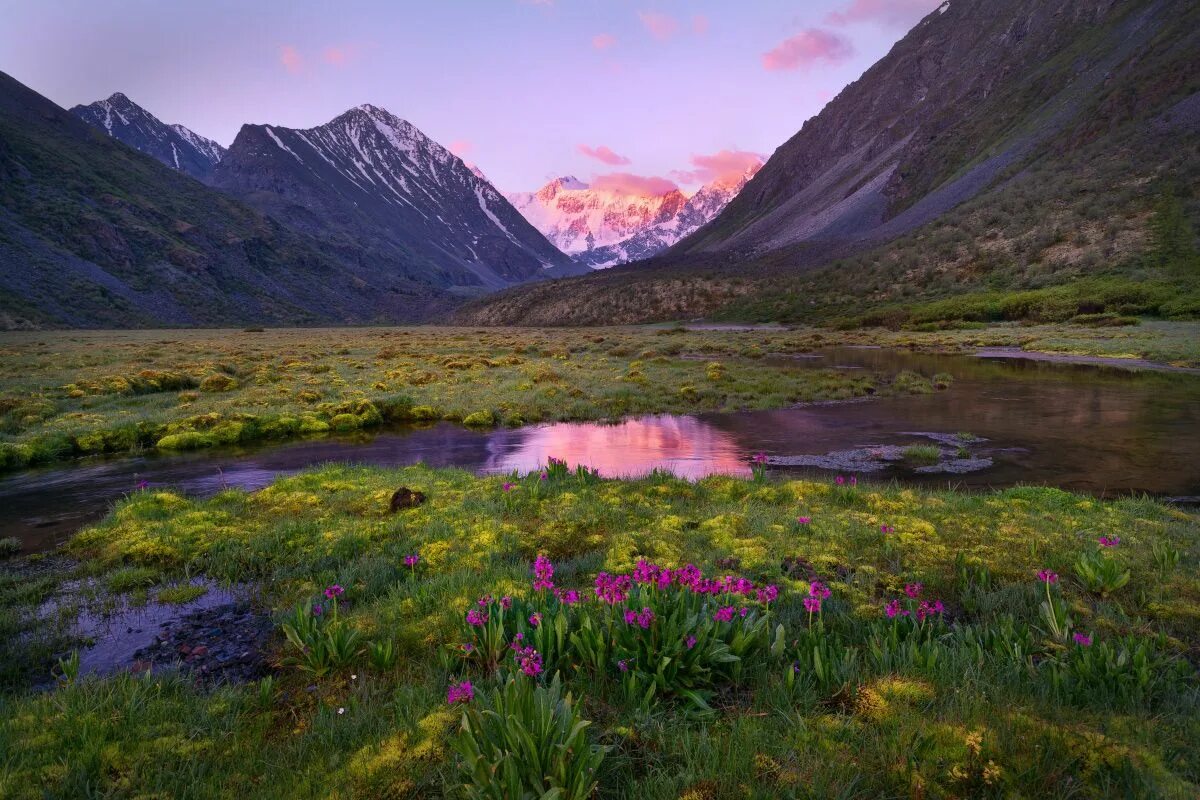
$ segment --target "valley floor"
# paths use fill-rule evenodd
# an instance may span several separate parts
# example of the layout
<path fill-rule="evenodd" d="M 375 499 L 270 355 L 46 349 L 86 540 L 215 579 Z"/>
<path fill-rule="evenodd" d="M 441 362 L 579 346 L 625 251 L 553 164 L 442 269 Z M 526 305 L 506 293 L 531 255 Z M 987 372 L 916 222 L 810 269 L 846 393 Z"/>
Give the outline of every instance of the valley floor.
<path fill-rule="evenodd" d="M 607 480 L 551 463 L 542 475 L 481 477 L 455 470 L 328 467 L 284 479 L 254 494 L 231 490 L 203 501 L 156 489 L 136 492 L 66 547 L 74 563 L 49 558 L 0 563 L 0 796 L 381 797 L 510 796 L 551 774 L 576 788 L 561 795 L 638 798 L 919 797 L 1194 797 L 1200 789 L 1200 580 L 1197 517 L 1144 498 L 1105 502 L 1052 489 L 1025 488 L 970 494 L 862 484 L 739 478 Z M 32 692 L 28 683 L 47 679 L 53 651 L 70 650 L 70 636 L 36 614 L 71 585 L 104 587 L 78 604 L 179 602 L 182 584 L 201 576 L 252 590 L 277 627 L 266 641 L 269 677 L 207 688 L 156 663 L 150 675 L 78 676 L 69 658 L 58 669 L 58 687 Z M 546 759 L 505 789 L 494 783 L 492 746 Z M 538 704 L 534 686 L 551 686 L 556 671 L 576 704 Z M 392 512 L 389 500 L 401 485 L 424 495 Z M 509 729 L 488 723 L 483 708 L 498 708 Z M 592 724 L 566 734 L 576 716 Z"/>
<path fill-rule="evenodd" d="M 406 328 L 278 329 L 263 331 L 202 330 L 8 333 L 0 337 L 0 471 L 82 456 L 153 449 L 174 451 L 370 428 L 388 422 L 419 422 L 446 419 L 483 427 L 552 421 L 610 419 L 639 414 L 781 408 L 799 403 L 931 391 L 931 376 L 794 368 L 771 356 L 792 356 L 835 345 L 863 345 L 957 352 L 1000 346 L 1054 354 L 1146 359 L 1182 367 L 1200 366 L 1200 323 L 1153 321 L 1130 327 L 1096 328 L 1073 325 L 995 325 L 979 329 L 918 332 L 872 328 L 847 331 L 776 327 L 638 327 L 534 329 Z"/>

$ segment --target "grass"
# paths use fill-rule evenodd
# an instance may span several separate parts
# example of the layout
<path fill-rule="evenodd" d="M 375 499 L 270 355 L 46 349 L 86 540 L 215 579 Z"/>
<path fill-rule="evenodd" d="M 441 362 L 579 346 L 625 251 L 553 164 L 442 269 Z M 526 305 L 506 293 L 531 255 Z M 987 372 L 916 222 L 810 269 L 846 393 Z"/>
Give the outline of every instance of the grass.
<path fill-rule="evenodd" d="M 934 445 L 911 445 L 903 449 L 903 455 L 906 460 L 914 464 L 921 465 L 930 465 L 938 463 L 941 457 L 941 452 L 940 448 Z"/>
<path fill-rule="evenodd" d="M 318 676 L 284 665 L 264 683 L 203 690 L 168 676 L 79 678 L 46 693 L 11 687 L 0 695 L 0 796 L 71 796 L 440 797 L 460 778 L 452 745 L 461 710 L 446 705 L 447 686 L 469 678 L 481 694 L 500 684 L 494 672 L 453 657 L 476 632 L 462 618 L 485 593 L 537 604 L 529 567 L 539 553 L 553 561 L 555 584 L 589 593 L 597 573 L 630 571 L 640 558 L 779 585 L 780 597 L 763 612 L 784 629 L 785 652 L 749 659 L 738 680 L 716 686 L 708 714 L 669 694 L 646 706 L 625 694 L 618 671 L 577 672 L 563 660 L 562 680 L 577 699 L 589 741 L 609 748 L 598 775 L 598 796 L 608 798 L 835 796 L 1063 796 L 1193 797 L 1200 787 L 1200 702 L 1194 658 L 1200 646 L 1198 518 L 1146 499 L 1103 501 L 1052 489 L 1026 488 L 975 494 L 898 487 L 712 477 L 693 484 L 660 474 L 637 480 L 601 480 L 552 468 L 550 478 L 477 477 L 457 470 L 331 466 L 284 479 L 254 494 L 230 490 L 203 501 L 164 491 L 136 492 L 68 545 L 95 577 L 136 574 L 256 582 L 280 618 L 333 583 L 346 587 L 338 623 L 361 638 L 347 665 Z M 1075 570 L 1101 537 L 1119 536 L 1119 545 L 1088 559 L 1115 559 L 1131 580 L 1104 596 L 1088 589 Z M 918 627 L 909 616 L 888 620 L 883 608 L 918 582 L 920 597 L 944 601 L 946 614 Z M 1052 633 L 1039 569 L 1062 576 L 1050 589 L 1050 611 L 1095 642 L 1089 648 Z M 426 504 L 391 515 L 388 499 L 400 484 L 426 493 Z M 1149 660 L 1145 680 L 1103 658 L 1122 649 Z M 832 593 L 815 617 L 802 606 L 815 577 Z M 27 598 L 0 598 L 5 614 L 26 621 L 34 606 Z M 816 669 L 806 647 L 833 654 L 837 670 Z M 369 657 L 365 644 L 393 646 L 395 662 Z M 281 664 L 291 650 L 281 634 L 275 643 Z M 593 616 L 601 606 L 586 599 L 579 613 Z"/>
<path fill-rule="evenodd" d="M 391 423 L 424 424 L 442 418 L 482 427 L 568 420 L 616 419 L 627 415 L 780 408 L 801 402 L 924 392 L 952 386 L 954 377 L 813 369 L 764 356 L 797 354 L 832 345 L 875 345 L 965 353 L 982 346 L 1006 346 L 1055 353 L 1142 357 L 1183 365 L 1200 365 L 1200 323 L 1149 322 L 1135 327 L 999 324 L 977 329 L 918 331 L 878 328 L 832 331 L 816 328 L 700 331 L 671 327 L 482 330 L 446 328 L 311 329 L 307 330 L 8 333 L 0 338 L 0 471 L 84 456 L 154 449 L 172 451 L 356 431 Z"/>
<path fill-rule="evenodd" d="M 444 419 L 480 427 L 562 420 L 616 419 L 630 414 L 776 408 L 802 402 L 928 390 L 927 377 L 894 382 L 890 375 L 807 369 L 795 364 L 763 363 L 762 355 L 791 351 L 810 339 L 650 329 L 480 331 L 445 328 L 393 329 L 278 330 L 254 334 L 212 331 L 8 334 L 0 345 L 0 468 L 15 468 L 72 457 L 143 449 L 180 450 L 359 430 L 391 422 L 424 423 Z"/>

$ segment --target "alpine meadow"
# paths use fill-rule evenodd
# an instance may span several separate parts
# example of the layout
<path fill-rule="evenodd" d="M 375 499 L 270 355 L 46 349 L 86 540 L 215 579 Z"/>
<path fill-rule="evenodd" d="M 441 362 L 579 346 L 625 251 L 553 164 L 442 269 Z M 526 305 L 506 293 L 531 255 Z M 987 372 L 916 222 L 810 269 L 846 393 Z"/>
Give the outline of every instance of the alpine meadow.
<path fill-rule="evenodd" d="M 495 0 L 489 3 L 143 2 L 15 3 L 0 28 L 0 798 L 469 798 L 477 800 L 765 800 L 769 798 L 1197 798 L 1200 786 L 1200 5 L 1188 0 L 692 0 Z"/>

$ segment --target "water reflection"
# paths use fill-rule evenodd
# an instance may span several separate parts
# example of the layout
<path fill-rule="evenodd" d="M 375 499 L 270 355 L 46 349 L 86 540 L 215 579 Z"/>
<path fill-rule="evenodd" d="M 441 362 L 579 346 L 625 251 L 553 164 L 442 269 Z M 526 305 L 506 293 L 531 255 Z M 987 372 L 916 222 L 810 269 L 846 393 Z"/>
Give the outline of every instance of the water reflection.
<path fill-rule="evenodd" d="M 655 469 L 667 470 L 682 478 L 696 479 L 713 474 L 750 475 L 745 452 L 733 434 L 699 418 L 656 415 L 610 424 L 556 424 L 495 433 L 488 443 L 489 457 L 481 469 L 488 472 L 529 471 L 547 463 L 549 457 L 565 458 L 572 466 L 581 464 L 598 469 L 605 477 L 624 477 L 644 475 Z"/>

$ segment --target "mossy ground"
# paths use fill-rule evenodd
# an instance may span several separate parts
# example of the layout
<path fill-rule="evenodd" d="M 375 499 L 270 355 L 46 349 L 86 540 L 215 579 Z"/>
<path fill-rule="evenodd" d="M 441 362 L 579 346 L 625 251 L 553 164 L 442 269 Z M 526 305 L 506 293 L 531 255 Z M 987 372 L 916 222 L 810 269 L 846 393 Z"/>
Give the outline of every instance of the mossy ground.
<path fill-rule="evenodd" d="M 526 479 L 508 493 L 501 477 L 477 477 L 458 470 L 328 467 L 279 481 L 258 493 L 228 491 L 201 502 L 164 491 L 136 492 L 68 546 L 89 574 L 117 589 L 134 591 L 189 575 L 258 583 L 277 612 L 335 582 L 346 587 L 344 619 L 373 641 L 393 641 L 400 656 L 393 669 L 376 669 L 364 658 L 318 680 L 283 666 L 271 682 L 203 691 L 164 676 L 82 679 L 41 694 L 10 686 L 0 698 L 0 794 L 6 797 L 78 796 L 441 797 L 453 758 L 446 743 L 458 720 L 444 696 L 455 669 L 438 651 L 462 635 L 462 614 L 480 594 L 530 595 L 529 563 L 541 552 L 555 561 L 557 584 L 587 590 L 598 571 L 628 570 L 642 557 L 673 566 L 691 562 L 718 574 L 730 571 L 782 588 L 773 613 L 793 637 L 804 630 L 808 568 L 831 586 L 825 622 L 848 636 L 883 619 L 883 604 L 915 580 L 946 604 L 948 621 L 941 660 L 859 670 L 852 701 L 832 699 L 806 685 L 789 692 L 782 679 L 788 664 L 771 665 L 715 699 L 716 714 L 702 719 L 669 702 L 640 712 L 605 683 L 568 677 L 597 738 L 612 747 L 600 783 L 601 797 L 668 798 L 1063 796 L 1194 797 L 1200 787 L 1200 719 L 1194 665 L 1200 646 L 1199 520 L 1148 499 L 1101 501 L 1052 489 L 1020 488 L 991 493 L 929 492 L 900 487 L 711 477 L 694 484 L 658 474 L 639 480 Z M 1158 647 L 1192 673 L 1171 695 L 1138 702 L 1061 696 L 1034 674 L 1062 645 L 1047 641 L 1038 616 L 1040 569 L 1056 570 L 1076 630 L 1091 632 L 1098 646 L 1121 636 L 1161 637 Z M 1014 668 L 954 645 L 965 626 L 997 629 L 1007 615 L 1035 641 L 1028 665 Z M 1111 555 L 1131 572 L 1131 582 L 1105 599 L 1088 593 L 1073 578 L 1073 563 L 1103 535 L 1121 538 Z M 9 587 L 2 598 L 11 627 L 6 662 L 25 659 L 18 630 L 32 630 L 29 613 L 54 585 L 31 594 Z M 400 484 L 426 493 L 426 504 L 391 515 L 388 499 Z M 1179 564 L 1164 566 L 1154 549 L 1180 551 Z M 409 552 L 422 556 L 415 571 L 402 563 Z"/>
<path fill-rule="evenodd" d="M 272 330 L 263 332 L 195 331 L 12 333 L 0 337 L 0 471 L 76 457 L 151 448 L 179 450 L 352 431 L 387 423 L 447 419 L 475 425 L 516 425 L 546 421 L 612 419 L 635 414 L 780 408 L 800 402 L 927 391 L 929 376 L 839 372 L 788 364 L 763 356 L 797 354 L 836 344 L 874 344 L 932 350 L 967 351 L 980 346 L 1010 346 L 1064 353 L 1144 357 L 1183 365 L 1200 364 L 1200 331 L 1195 323 L 1157 323 L 1117 328 L 1064 325 L 1002 325 L 970 330 L 896 331 L 878 328 L 836 332 L 818 329 L 684 330 L 672 327 L 569 329 L 501 329 L 409 328 Z"/>

